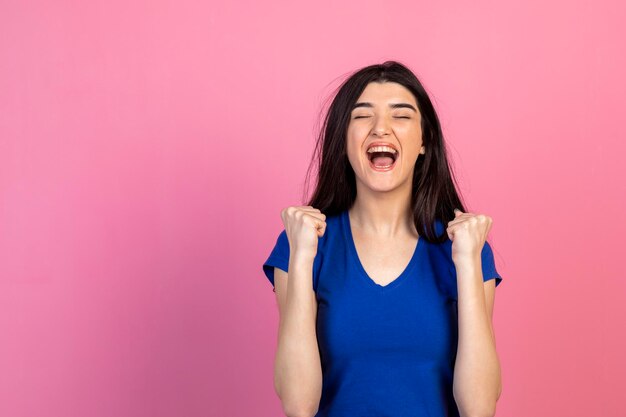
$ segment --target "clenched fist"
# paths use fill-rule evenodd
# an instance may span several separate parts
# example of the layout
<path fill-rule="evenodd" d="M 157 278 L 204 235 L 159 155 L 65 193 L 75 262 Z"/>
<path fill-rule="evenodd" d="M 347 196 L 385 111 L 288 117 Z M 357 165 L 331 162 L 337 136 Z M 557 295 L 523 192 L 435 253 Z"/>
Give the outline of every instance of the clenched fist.
<path fill-rule="evenodd" d="M 457 209 L 454 210 L 455 217 L 452 221 L 448 222 L 447 232 L 448 236 L 452 242 L 452 258 L 455 264 L 466 259 L 475 259 L 481 257 L 481 253 L 485 243 L 487 235 L 492 226 L 493 221 L 491 217 L 483 214 L 468 213 L 464 213 Z"/>
<path fill-rule="evenodd" d="M 326 216 L 318 209 L 308 206 L 292 206 L 286 208 L 281 211 L 281 217 L 285 228 L 289 243 L 291 253 L 297 253 L 313 259 L 317 253 L 318 238 L 324 235 L 326 227 Z"/>

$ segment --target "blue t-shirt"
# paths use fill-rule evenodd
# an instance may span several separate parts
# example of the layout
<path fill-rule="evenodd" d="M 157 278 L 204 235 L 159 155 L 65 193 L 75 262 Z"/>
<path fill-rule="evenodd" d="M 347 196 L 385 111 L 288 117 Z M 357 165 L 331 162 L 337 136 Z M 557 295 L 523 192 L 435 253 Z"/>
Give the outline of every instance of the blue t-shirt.
<path fill-rule="evenodd" d="M 458 339 L 458 323 L 456 271 L 451 257 L 452 243 L 448 238 L 443 244 L 430 243 L 420 237 L 409 264 L 397 279 L 384 286 L 375 283 L 367 274 L 358 257 L 351 230 L 348 210 L 327 218 L 325 235 L 318 240 L 318 251 L 313 264 L 313 286 L 318 304 L 316 328 L 323 375 L 322 393 L 317 417 L 340 417 L 351 416 L 430 417 L 459 416 L 452 389 L 453 375 Z M 289 256 L 289 244 L 285 229 L 279 235 L 275 246 L 262 268 L 270 282 L 274 287 L 274 266 L 288 272 Z M 481 253 L 483 280 L 496 279 L 496 287 L 503 279 L 496 270 L 491 247 L 486 241 Z M 444 230 L 442 222 L 438 221 L 434 227 L 438 234 Z"/>

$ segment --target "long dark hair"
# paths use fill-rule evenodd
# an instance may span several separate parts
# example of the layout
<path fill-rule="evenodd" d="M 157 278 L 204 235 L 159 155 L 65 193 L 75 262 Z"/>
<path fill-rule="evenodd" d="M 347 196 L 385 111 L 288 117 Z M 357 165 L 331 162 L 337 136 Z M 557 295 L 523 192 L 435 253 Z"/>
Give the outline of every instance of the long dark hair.
<path fill-rule="evenodd" d="M 418 233 L 431 243 L 441 243 L 448 239 L 445 230 L 448 222 L 454 219 L 454 207 L 466 212 L 455 186 L 456 182 L 446 155 L 446 148 L 439 120 L 431 101 L 421 82 L 411 70 L 397 61 L 387 61 L 381 64 L 367 66 L 355 72 L 335 90 L 332 102 L 324 118 L 316 144 L 313 157 L 307 171 L 305 194 L 308 187 L 311 169 L 316 165 L 317 169 L 316 186 L 314 193 L 306 204 L 317 208 L 328 217 L 339 213 L 352 207 L 357 193 L 355 175 L 347 157 L 346 146 L 346 138 L 351 112 L 357 100 L 370 82 L 394 82 L 402 85 L 414 95 L 421 115 L 421 125 L 425 154 L 419 154 L 415 166 L 412 182 L 411 204 L 415 226 Z M 441 221 L 444 227 L 438 236 L 435 227 L 435 221 Z"/>

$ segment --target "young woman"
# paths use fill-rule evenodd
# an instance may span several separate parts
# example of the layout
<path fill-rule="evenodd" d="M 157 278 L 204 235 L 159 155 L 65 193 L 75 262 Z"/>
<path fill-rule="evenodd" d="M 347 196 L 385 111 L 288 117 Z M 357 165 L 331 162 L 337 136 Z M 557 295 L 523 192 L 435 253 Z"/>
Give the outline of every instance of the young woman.
<path fill-rule="evenodd" d="M 318 174 L 315 192 L 307 205 L 284 208 L 280 215 L 285 226 L 262 269 L 276 292 L 280 318 L 274 380 L 275 388 L 287 416 L 410 416 L 439 417 L 446 416 L 493 417 L 501 389 L 501 374 L 492 324 L 495 287 L 503 279 L 496 270 L 492 250 L 486 238 L 493 221 L 488 215 L 465 212 L 448 163 L 440 122 L 423 85 L 407 67 L 393 60 L 358 70 L 340 86 L 327 113 L 316 147 Z"/>

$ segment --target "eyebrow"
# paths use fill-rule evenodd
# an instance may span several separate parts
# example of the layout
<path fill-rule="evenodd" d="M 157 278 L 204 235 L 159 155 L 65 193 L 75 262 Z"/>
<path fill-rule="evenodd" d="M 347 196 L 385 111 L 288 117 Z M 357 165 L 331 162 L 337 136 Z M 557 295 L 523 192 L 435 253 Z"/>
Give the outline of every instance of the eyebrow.
<path fill-rule="evenodd" d="M 402 108 L 408 108 L 412 110 L 417 113 L 417 109 L 412 105 L 408 103 L 391 103 L 390 102 L 389 107 L 393 109 Z M 374 107 L 372 103 L 368 102 L 359 102 L 354 105 L 353 110 L 361 107 L 372 108 Z"/>

